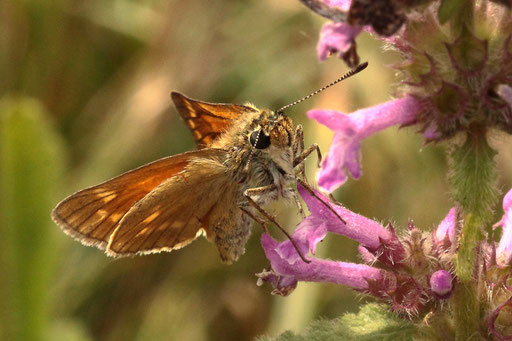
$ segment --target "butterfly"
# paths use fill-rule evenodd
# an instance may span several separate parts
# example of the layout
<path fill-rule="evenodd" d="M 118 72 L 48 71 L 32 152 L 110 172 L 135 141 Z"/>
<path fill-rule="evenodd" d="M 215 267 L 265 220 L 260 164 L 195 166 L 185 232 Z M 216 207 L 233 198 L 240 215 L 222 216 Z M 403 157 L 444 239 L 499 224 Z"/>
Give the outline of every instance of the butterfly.
<path fill-rule="evenodd" d="M 300 125 L 295 126 L 291 118 L 283 114 L 283 109 L 295 104 L 311 96 L 306 97 L 276 111 L 258 108 L 251 104 L 215 104 L 192 99 L 174 91 L 171 96 L 177 110 L 190 130 L 199 149 L 160 159 L 132 170 L 99 184 L 74 193 L 59 203 L 52 212 L 52 219 L 66 233 L 83 244 L 97 247 L 105 251 L 107 255 L 115 257 L 150 254 L 182 248 L 200 236 L 204 236 L 216 245 L 222 261 L 228 263 L 235 261 L 245 252 L 245 245 L 250 235 L 252 220 L 257 220 L 266 230 L 266 221 L 271 221 L 288 235 L 285 231 L 263 207 L 267 203 L 281 199 L 295 200 L 300 209 L 300 204 L 295 191 L 292 187 L 299 175 L 304 174 L 304 159 L 316 150 L 320 164 L 321 154 L 316 143 L 304 150 L 303 130 Z M 366 62 L 337 81 L 350 76 L 366 68 Z M 298 253 L 306 260 L 296 247 Z"/>
<path fill-rule="evenodd" d="M 66 233 L 86 245 L 91 245 L 105 250 L 109 256 L 125 256 L 169 251 L 183 247 L 202 235 L 215 244 L 223 261 L 229 263 L 236 260 L 243 253 L 251 231 L 250 226 L 257 209 L 253 205 L 260 207 L 273 200 L 295 197 L 294 191 L 289 186 L 295 179 L 296 167 L 303 164 L 305 157 L 318 148 L 315 144 L 304 153 L 301 126 L 294 127 L 291 119 L 285 115 L 258 109 L 252 105 L 216 104 L 193 100 L 177 92 L 172 92 L 172 99 L 178 111 L 191 131 L 199 149 L 158 160 L 128 172 L 95 186 L 80 191 L 63 200 L 52 212 L 52 218 Z"/>

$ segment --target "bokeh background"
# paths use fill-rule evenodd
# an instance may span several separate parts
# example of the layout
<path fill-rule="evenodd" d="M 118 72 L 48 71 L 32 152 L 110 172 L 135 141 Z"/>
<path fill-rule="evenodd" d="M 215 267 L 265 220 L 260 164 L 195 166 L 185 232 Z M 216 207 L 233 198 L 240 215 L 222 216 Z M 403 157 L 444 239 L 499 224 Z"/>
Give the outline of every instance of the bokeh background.
<path fill-rule="evenodd" d="M 0 3 L 0 237 L 0 340 L 251 340 L 260 335 L 275 335 L 288 329 L 299 331 L 312 320 L 320 317 L 333 318 L 356 309 L 365 298 L 337 285 L 301 283 L 291 297 L 270 296 L 270 286 L 257 287 L 255 274 L 269 265 L 258 242 L 262 229 L 255 225 L 245 255 L 233 266 L 222 265 L 215 247 L 202 239 L 181 250 L 170 253 L 119 260 L 108 258 L 99 250 L 83 246 L 63 234 L 50 220 L 50 210 L 65 196 L 153 160 L 194 148 L 192 137 L 172 106 L 169 96 L 172 89 L 205 101 L 242 103 L 249 101 L 261 107 L 278 108 L 319 88 L 348 70 L 335 56 L 322 64 L 317 61 L 315 47 L 323 19 L 306 10 L 297 0 L 189 1 L 167 0 L 5 0 Z M 440 146 L 425 145 L 412 129 L 390 129 L 364 142 L 362 150 L 364 175 L 360 181 L 351 180 L 335 193 L 336 198 L 354 211 L 403 229 L 411 218 L 421 228 L 429 230 L 442 219 L 451 206 L 445 179 L 445 158 Z M 388 66 L 396 57 L 366 33 L 358 38 L 359 54 L 371 64 L 365 72 L 287 111 L 290 116 L 305 127 L 306 144 L 317 142 L 326 154 L 332 138 L 332 132 L 306 118 L 306 111 L 315 107 L 348 111 L 389 100 L 396 77 Z M 321 256 L 357 262 L 356 244 L 342 237 L 329 235 L 318 251 Z M 505 189 L 511 184 L 512 157 L 508 148 L 511 141 L 500 135 L 493 140 L 503 152 L 497 158 L 502 175 L 500 186 Z M 277 204 L 272 208 L 291 231 L 300 219 L 294 208 Z M 314 156 L 308 165 L 310 179 L 314 179 Z M 276 229 L 275 238 L 283 238 Z"/>

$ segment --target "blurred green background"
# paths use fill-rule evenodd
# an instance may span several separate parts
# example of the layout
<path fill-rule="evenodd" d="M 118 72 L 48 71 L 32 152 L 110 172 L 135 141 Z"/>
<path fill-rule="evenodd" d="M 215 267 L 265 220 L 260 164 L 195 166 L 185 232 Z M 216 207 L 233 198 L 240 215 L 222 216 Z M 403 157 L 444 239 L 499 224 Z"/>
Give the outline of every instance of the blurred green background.
<path fill-rule="evenodd" d="M 83 246 L 63 234 L 50 220 L 50 210 L 65 196 L 150 161 L 194 148 L 192 137 L 172 107 L 169 95 L 172 89 L 205 101 L 242 103 L 250 101 L 261 107 L 275 108 L 305 96 L 348 70 L 336 57 L 319 64 L 315 51 L 318 33 L 324 20 L 308 11 L 297 0 L 190 1 L 164 0 L 50 0 L 5 0 L 0 3 L 0 267 L 0 340 L 249 340 L 263 334 L 274 335 L 289 329 L 298 330 L 317 317 L 333 318 L 356 308 L 365 299 L 338 285 L 300 283 L 298 289 L 288 298 L 270 296 L 270 286 L 257 287 L 254 274 L 269 265 L 259 244 L 260 228 L 256 225 L 245 255 L 231 267 L 221 264 L 215 247 L 202 239 L 181 250 L 170 253 L 119 260 L 108 258 L 99 250 Z M 413 129 L 391 129 L 367 140 L 363 146 L 363 179 L 349 182 L 334 195 L 352 210 L 384 222 L 393 221 L 398 228 L 406 226 L 409 218 L 426 231 L 439 222 L 451 206 L 445 181 L 445 160 L 441 147 L 424 145 Z M 322 126 L 308 121 L 304 112 L 315 107 L 348 111 L 389 100 L 395 78 L 391 69 L 385 67 L 396 57 L 365 33 L 357 39 L 360 54 L 371 66 L 363 73 L 288 111 L 293 120 L 304 125 L 307 145 L 317 141 L 326 154 L 333 134 Z M 317 252 L 324 257 L 357 262 L 356 244 L 339 236 L 329 236 Z M 504 152 L 497 157 L 502 174 L 510 174 L 501 180 L 502 189 L 511 184 L 512 156 Z M 296 210 L 276 204 L 279 219 L 292 230 L 299 219 Z M 511 141 L 499 136 L 493 142 L 502 149 Z M 314 157 L 309 160 L 310 179 L 314 179 Z"/>

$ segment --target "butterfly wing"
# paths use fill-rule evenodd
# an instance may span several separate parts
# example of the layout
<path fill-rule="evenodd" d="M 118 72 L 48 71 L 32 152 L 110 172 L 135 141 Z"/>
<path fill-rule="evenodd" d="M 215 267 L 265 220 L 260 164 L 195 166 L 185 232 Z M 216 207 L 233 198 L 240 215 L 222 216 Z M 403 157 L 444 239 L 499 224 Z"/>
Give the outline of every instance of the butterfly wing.
<path fill-rule="evenodd" d="M 84 244 L 95 246 L 101 249 L 105 249 L 112 233 L 125 214 L 131 209 L 133 205 L 166 180 L 180 174 L 194 158 L 201 158 L 205 154 L 225 154 L 223 150 L 209 150 L 205 149 L 180 154 L 161 159 L 128 172 L 95 186 L 80 191 L 61 201 L 52 212 L 52 218 L 59 227 L 67 234 Z"/>
<path fill-rule="evenodd" d="M 134 205 L 122 219 L 110 239 L 107 249 L 107 253 L 112 256 L 125 256 L 139 254 L 146 254 L 177 249 L 187 245 L 200 235 L 205 235 L 211 241 L 216 235 L 214 227 L 230 218 L 237 220 L 241 219 L 241 212 L 236 206 L 237 185 L 232 179 L 224 163 L 226 155 L 218 154 L 214 155 L 209 152 L 217 149 L 203 149 L 206 155 L 201 158 L 193 159 L 179 175 L 168 179 L 153 190 Z M 237 221 L 230 222 L 237 226 Z"/>
<path fill-rule="evenodd" d="M 209 147 L 216 138 L 230 127 L 236 119 L 245 114 L 259 112 L 254 107 L 232 104 L 216 104 L 193 100 L 177 92 L 172 92 L 171 97 L 178 111 L 185 122 L 190 129 L 199 148 Z"/>

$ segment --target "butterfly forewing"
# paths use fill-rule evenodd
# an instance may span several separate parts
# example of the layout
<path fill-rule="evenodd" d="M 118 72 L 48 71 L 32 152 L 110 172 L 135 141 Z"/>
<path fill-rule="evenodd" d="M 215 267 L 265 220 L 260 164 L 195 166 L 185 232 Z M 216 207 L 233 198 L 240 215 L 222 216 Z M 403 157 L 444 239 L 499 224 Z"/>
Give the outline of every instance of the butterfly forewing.
<path fill-rule="evenodd" d="M 177 92 L 173 92 L 171 95 L 173 101 L 178 111 L 185 122 L 190 129 L 199 148 L 203 148 L 211 145 L 214 140 L 231 127 L 233 121 L 245 114 L 259 112 L 255 108 L 248 106 L 229 104 L 216 104 L 193 100 Z"/>
<path fill-rule="evenodd" d="M 234 205 L 235 201 L 232 197 L 236 192 L 236 188 L 229 180 L 230 176 L 223 162 L 226 157 L 226 152 L 219 149 L 204 149 L 201 158 L 193 158 L 181 174 L 168 179 L 135 204 L 123 218 L 111 237 L 107 250 L 110 255 L 120 256 L 168 251 L 182 247 L 193 241 L 198 235 L 205 234 L 210 240 L 214 235 L 212 229 L 226 211 L 226 205 Z"/>
<path fill-rule="evenodd" d="M 123 217 L 137 201 L 141 199 L 163 182 L 170 178 L 179 175 L 189 163 L 192 158 L 203 153 L 202 151 L 193 151 L 161 159 L 128 172 L 98 185 L 80 191 L 63 200 L 52 212 L 52 218 L 65 232 L 86 245 L 93 245 L 103 249 L 107 246 L 110 236 Z"/>

